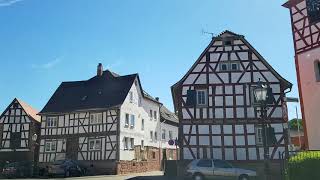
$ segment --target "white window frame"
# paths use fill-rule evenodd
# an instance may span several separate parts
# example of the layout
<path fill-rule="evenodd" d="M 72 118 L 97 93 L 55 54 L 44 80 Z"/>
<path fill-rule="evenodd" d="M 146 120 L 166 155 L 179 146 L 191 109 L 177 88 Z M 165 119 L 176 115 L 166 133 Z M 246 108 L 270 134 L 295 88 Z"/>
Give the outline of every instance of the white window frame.
<path fill-rule="evenodd" d="M 207 94 L 207 90 L 205 89 L 200 89 L 196 90 L 196 100 L 197 106 L 206 106 L 207 104 L 208 95 Z M 199 102 L 199 93 L 203 93 L 204 97 L 204 102 Z"/>
<path fill-rule="evenodd" d="M 133 150 L 134 148 L 134 138 L 130 138 L 130 150 Z"/>
<path fill-rule="evenodd" d="M 125 113 L 125 127 L 129 127 L 130 117 L 131 116 L 127 113 Z"/>
<path fill-rule="evenodd" d="M 154 120 L 157 120 L 157 111 L 152 112 L 155 114 L 153 116 Z"/>
<path fill-rule="evenodd" d="M 166 138 L 166 129 L 162 129 L 161 138 L 163 140 L 167 139 Z"/>
<path fill-rule="evenodd" d="M 132 130 L 135 126 L 135 115 L 132 115 L 131 113 L 130 118 L 130 127 Z"/>
<path fill-rule="evenodd" d="M 88 141 L 89 151 L 97 151 L 101 150 L 101 139 L 91 139 Z M 93 146 L 91 148 L 91 142 L 93 142 Z"/>
<path fill-rule="evenodd" d="M 150 131 L 150 140 L 152 143 L 153 139 L 153 131 Z"/>
<path fill-rule="evenodd" d="M 156 130 L 154 133 L 154 140 L 157 141 L 158 139 L 158 135 Z"/>
<path fill-rule="evenodd" d="M 149 114 L 150 120 L 154 119 L 153 118 L 153 111 L 151 110 L 150 109 Z"/>
<path fill-rule="evenodd" d="M 47 126 L 48 128 L 57 127 L 58 121 L 58 117 L 56 116 L 49 116 L 48 118 L 47 116 L 46 124 L 47 122 Z"/>
<path fill-rule="evenodd" d="M 230 62 L 230 71 L 239 71 L 240 70 L 240 66 L 239 62 Z M 238 67 L 236 69 L 232 69 L 232 65 L 234 65 L 234 64 Z"/>
<path fill-rule="evenodd" d="M 47 141 L 49 142 L 45 142 L 45 152 L 56 152 L 57 148 L 57 142 L 55 141 Z M 49 150 L 47 150 L 47 148 L 49 145 Z"/>
<path fill-rule="evenodd" d="M 263 126 L 261 125 L 257 125 L 255 128 L 255 133 L 256 145 L 258 145 L 262 146 L 263 144 Z"/>
<path fill-rule="evenodd" d="M 129 138 L 128 137 L 124 137 L 124 150 L 128 150 L 129 148 Z"/>
<path fill-rule="evenodd" d="M 102 113 L 91 113 L 90 116 L 90 124 L 102 124 Z"/>
<path fill-rule="evenodd" d="M 220 71 L 225 72 L 225 71 L 229 71 L 230 67 L 229 69 L 229 63 L 227 62 L 223 62 L 219 64 L 219 67 Z M 227 69 L 226 67 L 226 70 L 223 70 L 222 67 L 224 65 L 226 65 Z"/>

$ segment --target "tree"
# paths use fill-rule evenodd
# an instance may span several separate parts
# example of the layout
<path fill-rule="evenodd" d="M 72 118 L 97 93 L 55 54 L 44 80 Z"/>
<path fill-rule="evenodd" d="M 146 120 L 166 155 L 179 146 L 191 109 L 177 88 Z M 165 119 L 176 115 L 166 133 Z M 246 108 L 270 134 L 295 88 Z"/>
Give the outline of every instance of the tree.
<path fill-rule="evenodd" d="M 299 123 L 299 128 L 301 131 L 303 128 L 302 119 L 298 119 L 298 121 L 295 117 L 293 120 L 292 118 L 289 122 L 289 128 L 295 130 L 297 130 L 298 129 L 298 125 Z"/>

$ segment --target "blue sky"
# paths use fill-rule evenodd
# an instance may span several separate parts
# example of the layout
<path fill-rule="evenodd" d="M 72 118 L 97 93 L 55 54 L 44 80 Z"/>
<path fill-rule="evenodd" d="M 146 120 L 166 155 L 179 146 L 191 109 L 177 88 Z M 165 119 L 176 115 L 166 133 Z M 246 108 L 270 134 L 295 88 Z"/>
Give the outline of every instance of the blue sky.
<path fill-rule="evenodd" d="M 4 110 L 14 97 L 20 98 L 40 111 L 62 81 L 85 80 L 95 75 L 98 62 L 103 63 L 104 67 L 123 75 L 138 72 L 144 89 L 152 95 L 160 97 L 161 101 L 172 110 L 173 108 L 170 87 L 184 75 L 211 40 L 211 36 L 202 34 L 202 29 L 217 34 L 227 29 L 243 35 L 268 61 L 282 76 L 294 84 L 294 89 L 288 96 L 298 96 L 294 60 L 293 44 L 288 10 L 281 6 L 285 1 L 276 0 L 272 1 L 248 0 L 163 0 L 159 1 L 141 0 L 0 0 L 0 59 L 1 63 L 0 70 L 0 111 Z M 289 106 L 290 118 L 294 115 L 294 106 Z"/>

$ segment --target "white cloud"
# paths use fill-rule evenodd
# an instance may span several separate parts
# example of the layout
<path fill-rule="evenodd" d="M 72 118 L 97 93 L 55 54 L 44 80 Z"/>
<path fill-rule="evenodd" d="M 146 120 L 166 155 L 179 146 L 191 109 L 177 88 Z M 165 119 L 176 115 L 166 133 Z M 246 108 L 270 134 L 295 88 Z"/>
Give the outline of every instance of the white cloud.
<path fill-rule="evenodd" d="M 44 64 L 32 64 L 31 67 L 35 69 L 49 69 L 55 66 L 60 62 L 61 62 L 61 58 L 57 58 L 53 60 Z"/>
<path fill-rule="evenodd" d="M 3 6 L 10 6 L 18 2 L 22 1 L 24 0 L 0 0 L 0 7 Z"/>

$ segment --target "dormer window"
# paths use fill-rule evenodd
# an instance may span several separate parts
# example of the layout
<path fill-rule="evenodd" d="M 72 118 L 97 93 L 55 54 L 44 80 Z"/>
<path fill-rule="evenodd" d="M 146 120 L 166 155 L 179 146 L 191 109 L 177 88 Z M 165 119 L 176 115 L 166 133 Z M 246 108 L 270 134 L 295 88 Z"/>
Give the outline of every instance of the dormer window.
<path fill-rule="evenodd" d="M 232 45 L 232 41 L 230 40 L 226 40 L 225 42 L 224 40 L 224 45 L 227 46 L 231 46 Z"/>

